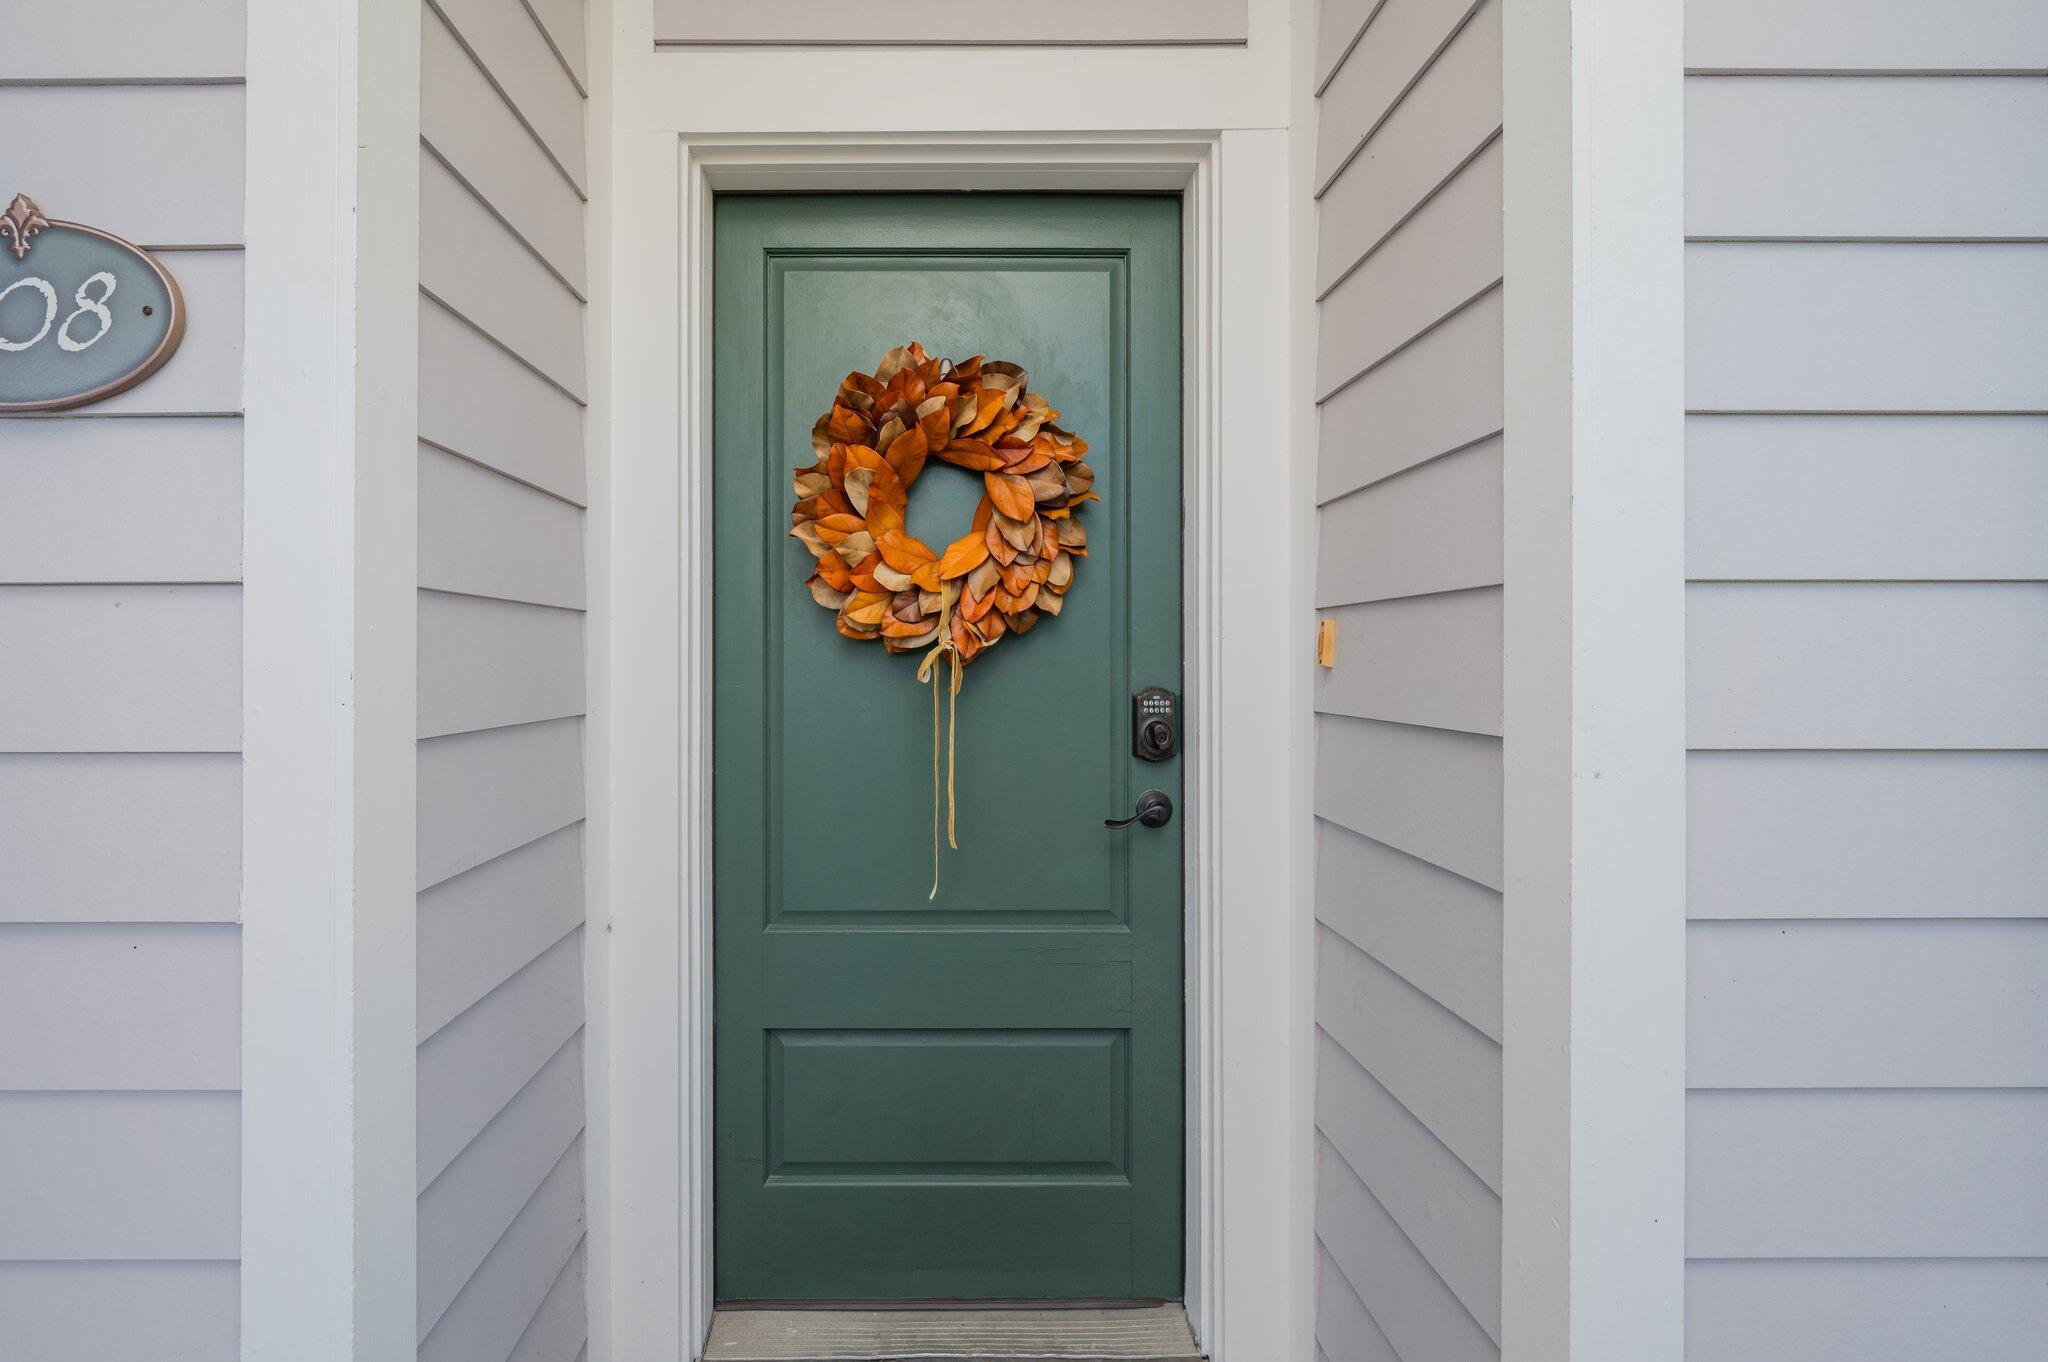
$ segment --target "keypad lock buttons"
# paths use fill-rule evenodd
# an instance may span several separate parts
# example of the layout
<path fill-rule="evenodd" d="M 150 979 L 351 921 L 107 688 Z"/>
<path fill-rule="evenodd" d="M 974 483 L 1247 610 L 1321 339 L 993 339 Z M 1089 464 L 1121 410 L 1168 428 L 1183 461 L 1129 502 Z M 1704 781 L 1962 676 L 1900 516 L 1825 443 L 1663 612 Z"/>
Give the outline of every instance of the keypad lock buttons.
<path fill-rule="evenodd" d="M 1154 686 L 1137 691 L 1132 698 L 1133 753 L 1140 759 L 1152 762 L 1165 761 L 1177 756 L 1180 746 L 1180 717 L 1178 697 L 1170 690 Z"/>

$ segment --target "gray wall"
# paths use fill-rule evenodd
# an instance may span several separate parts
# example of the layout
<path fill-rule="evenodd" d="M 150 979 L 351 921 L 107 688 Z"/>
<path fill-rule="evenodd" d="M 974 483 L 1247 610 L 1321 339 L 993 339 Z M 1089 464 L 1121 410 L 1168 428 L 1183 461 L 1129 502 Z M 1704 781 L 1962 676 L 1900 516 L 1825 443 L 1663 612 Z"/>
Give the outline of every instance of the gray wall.
<path fill-rule="evenodd" d="M 2048 271 L 2048 7 L 2020 2 L 1692 0 L 1687 32 L 1688 498 L 1690 806 L 1687 1349 L 1692 1362 L 1991 1362 L 2039 1356 L 2048 1322 L 2048 741 Z"/>
<path fill-rule="evenodd" d="M 1317 677 L 1317 1340 L 1329 1362 L 1488 1360 L 1499 1357 L 1501 1114 L 1502 141 L 1501 0 L 1324 0 L 1318 38 L 1318 540 L 1317 611 L 1338 624 L 1337 665 Z"/>
<path fill-rule="evenodd" d="M 434 1362 L 574 1362 L 584 1349 L 583 1017 L 584 404 L 585 176 L 582 6 L 575 0 L 437 0 L 422 7 L 422 76 L 419 522 L 418 909 L 419 1357 Z"/>
<path fill-rule="evenodd" d="M 240 946 L 239 925 L 243 11 L 237 0 L 71 0 L 9 8 L 0 76 L 0 202 L 25 191 L 51 216 L 90 223 L 154 248 L 183 286 L 192 320 L 181 352 L 139 389 L 74 415 L 0 420 L 0 1151 L 0 1353 L 43 1362 L 230 1362 L 238 1353 Z"/>

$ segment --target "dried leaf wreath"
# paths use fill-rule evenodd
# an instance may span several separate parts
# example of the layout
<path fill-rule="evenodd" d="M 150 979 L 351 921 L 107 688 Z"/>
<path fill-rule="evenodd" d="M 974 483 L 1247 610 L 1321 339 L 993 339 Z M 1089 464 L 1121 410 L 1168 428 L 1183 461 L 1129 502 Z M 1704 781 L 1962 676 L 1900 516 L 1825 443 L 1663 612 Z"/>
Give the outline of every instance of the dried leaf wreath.
<path fill-rule="evenodd" d="M 916 676 L 934 687 L 934 898 L 938 887 L 939 703 L 942 665 L 949 665 L 955 719 L 962 667 L 1007 634 L 1025 634 L 1045 615 L 1058 615 L 1087 538 L 1073 511 L 1096 496 L 1085 441 L 1053 424 L 1060 414 L 1039 394 L 1029 391 L 1022 367 L 978 355 L 958 363 L 930 356 L 916 342 L 887 352 L 874 373 L 849 372 L 830 409 L 812 428 L 813 465 L 795 470 L 792 536 L 804 542 L 818 562 L 806 584 L 817 603 L 835 612 L 838 632 L 854 640 L 880 639 L 891 654 L 926 650 Z M 909 493 L 931 457 L 982 474 L 984 489 L 968 532 L 936 552 L 904 529 Z M 955 848 L 950 736 L 946 780 L 946 841 Z"/>

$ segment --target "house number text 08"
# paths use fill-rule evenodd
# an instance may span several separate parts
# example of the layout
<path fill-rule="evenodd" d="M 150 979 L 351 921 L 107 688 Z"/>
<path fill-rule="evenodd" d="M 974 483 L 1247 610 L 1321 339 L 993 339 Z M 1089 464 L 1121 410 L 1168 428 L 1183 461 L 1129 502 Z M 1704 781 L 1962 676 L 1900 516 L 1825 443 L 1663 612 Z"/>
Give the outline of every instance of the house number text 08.
<path fill-rule="evenodd" d="M 90 276 L 73 294 L 74 309 L 57 329 L 56 342 L 66 352 L 83 352 L 106 336 L 114 323 L 108 304 L 117 289 L 117 282 L 111 272 L 101 271 Z M 18 289 L 29 288 L 39 291 L 44 300 L 44 316 L 40 329 L 24 341 L 0 336 L 0 351 L 15 352 L 25 351 L 43 340 L 55 326 L 59 305 L 56 289 L 47 279 L 28 275 L 0 290 L 0 303 Z M 84 339 L 73 338 L 73 327 L 88 315 L 97 320 L 96 329 Z M 89 294 L 96 284 L 100 287 L 96 296 Z"/>

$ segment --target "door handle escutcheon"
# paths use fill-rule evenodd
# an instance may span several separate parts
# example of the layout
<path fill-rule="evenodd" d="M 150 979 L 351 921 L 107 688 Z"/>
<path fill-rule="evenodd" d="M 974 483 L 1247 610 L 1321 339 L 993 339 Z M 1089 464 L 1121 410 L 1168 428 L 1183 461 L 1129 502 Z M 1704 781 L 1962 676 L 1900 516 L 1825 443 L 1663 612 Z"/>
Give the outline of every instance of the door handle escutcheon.
<path fill-rule="evenodd" d="M 1173 818 L 1174 807 L 1170 798 L 1162 790 L 1148 789 L 1138 796 L 1133 814 L 1126 818 L 1105 820 L 1104 826 L 1108 828 L 1123 828 L 1138 822 L 1149 828 L 1162 827 Z"/>

